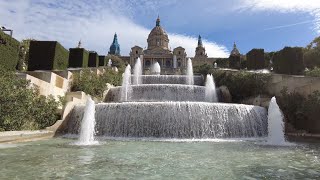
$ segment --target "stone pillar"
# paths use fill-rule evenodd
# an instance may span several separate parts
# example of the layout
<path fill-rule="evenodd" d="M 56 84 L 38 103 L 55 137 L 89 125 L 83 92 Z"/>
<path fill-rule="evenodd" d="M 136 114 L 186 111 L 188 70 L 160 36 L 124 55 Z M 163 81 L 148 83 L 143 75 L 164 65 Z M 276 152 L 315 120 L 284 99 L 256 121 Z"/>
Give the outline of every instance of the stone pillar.
<path fill-rule="evenodd" d="M 173 68 L 176 69 L 177 67 L 177 58 L 175 54 L 173 57 Z"/>

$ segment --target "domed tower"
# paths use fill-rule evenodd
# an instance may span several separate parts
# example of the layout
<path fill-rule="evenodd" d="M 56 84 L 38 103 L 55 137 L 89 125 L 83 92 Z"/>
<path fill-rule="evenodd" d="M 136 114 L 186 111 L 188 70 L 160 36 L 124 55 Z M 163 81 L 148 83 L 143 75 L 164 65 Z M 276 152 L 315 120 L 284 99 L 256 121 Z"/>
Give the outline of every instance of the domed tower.
<path fill-rule="evenodd" d="M 167 34 L 164 29 L 160 26 L 160 20 L 159 15 L 156 21 L 156 25 L 152 30 L 149 35 L 147 40 L 148 44 L 148 50 L 154 49 L 157 48 L 161 48 L 167 50 L 169 50 L 168 46 L 169 42 L 169 39 Z"/>
<path fill-rule="evenodd" d="M 117 36 L 116 32 L 114 36 L 113 42 L 110 47 L 108 54 L 115 55 L 119 56 L 120 54 L 120 46 L 118 42 Z"/>
<path fill-rule="evenodd" d="M 237 47 L 236 43 L 234 41 L 233 50 L 231 52 L 230 56 L 240 56 L 240 52 Z"/>
<path fill-rule="evenodd" d="M 195 58 L 206 58 L 208 57 L 205 51 L 205 47 L 203 45 L 201 36 L 199 34 L 198 41 L 198 46 L 196 48 L 195 54 Z"/>

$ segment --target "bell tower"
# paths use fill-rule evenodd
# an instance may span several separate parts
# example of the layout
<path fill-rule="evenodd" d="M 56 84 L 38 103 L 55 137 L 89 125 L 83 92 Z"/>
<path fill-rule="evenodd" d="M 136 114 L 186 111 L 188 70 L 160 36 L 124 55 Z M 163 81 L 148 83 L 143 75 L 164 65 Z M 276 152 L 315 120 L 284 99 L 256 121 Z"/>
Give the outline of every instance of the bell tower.
<path fill-rule="evenodd" d="M 195 58 L 206 58 L 208 57 L 205 51 L 205 47 L 203 45 L 201 36 L 199 34 L 198 41 L 198 46 L 196 48 L 195 54 Z"/>

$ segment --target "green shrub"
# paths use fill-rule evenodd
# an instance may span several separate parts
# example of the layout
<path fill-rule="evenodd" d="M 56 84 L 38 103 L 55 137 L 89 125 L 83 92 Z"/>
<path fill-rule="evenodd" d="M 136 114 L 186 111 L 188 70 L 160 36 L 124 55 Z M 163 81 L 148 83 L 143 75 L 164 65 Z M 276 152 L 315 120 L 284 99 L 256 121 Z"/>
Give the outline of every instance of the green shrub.
<path fill-rule="evenodd" d="M 72 92 L 73 91 L 82 91 L 95 97 L 102 99 L 104 91 L 107 90 L 106 83 L 108 83 L 117 86 L 121 85 L 122 77 L 122 73 L 118 73 L 110 69 L 107 69 L 105 73 L 102 75 L 97 75 L 97 74 L 90 71 L 90 69 L 85 69 L 80 73 L 75 73 L 73 76 L 73 81 L 71 85 Z"/>
<path fill-rule="evenodd" d="M 109 59 L 113 60 L 112 61 L 112 66 L 114 67 L 116 67 L 120 70 L 118 71 L 123 71 L 125 68 L 127 64 L 126 63 L 126 62 L 119 57 L 114 55 L 109 55 L 105 57 L 105 64 L 108 64 Z"/>
<path fill-rule="evenodd" d="M 56 115 L 56 111 L 58 107 L 59 103 L 55 101 L 53 97 L 49 97 L 41 96 L 36 89 L 30 87 L 30 85 L 28 81 L 18 78 L 13 72 L 5 70 L 4 68 L 0 68 L 0 88 L 1 86 L 0 95 L 0 131 L 25 130 L 29 130 L 42 129 L 55 123 L 57 119 Z"/>
<path fill-rule="evenodd" d="M 77 68 L 84 67 L 82 68 L 88 67 L 89 53 L 88 51 L 82 48 L 70 48 L 69 51 L 70 51 L 69 58 L 69 67 Z"/>
<path fill-rule="evenodd" d="M 98 67 L 99 65 L 99 57 L 97 53 L 93 51 L 89 52 L 88 67 Z"/>
<path fill-rule="evenodd" d="M 235 69 L 239 69 L 241 68 L 241 64 L 240 60 L 241 62 L 241 57 L 237 55 L 231 55 L 229 58 L 229 67 Z"/>
<path fill-rule="evenodd" d="M 279 106 L 282 111 L 287 122 L 293 125 L 295 129 L 300 130 L 305 130 L 310 133 L 320 133 L 320 123 L 319 119 L 320 115 L 320 92 L 318 91 L 314 92 L 306 98 L 299 93 L 295 92 L 288 93 L 286 88 L 282 90 L 282 95 L 276 98 Z"/>
<path fill-rule="evenodd" d="M 246 54 L 247 62 L 246 67 L 249 69 L 261 69 L 265 68 L 264 51 L 264 49 L 253 49 Z"/>
<path fill-rule="evenodd" d="M 246 98 L 266 93 L 267 85 L 272 75 L 268 74 L 252 73 L 243 71 L 233 72 L 225 72 L 217 70 L 212 70 L 210 73 L 212 74 L 218 87 L 223 85 L 227 87 L 228 87 L 229 91 L 232 96 L 232 100 L 235 102 L 240 102 Z"/>
<path fill-rule="evenodd" d="M 105 66 L 108 64 L 105 64 L 105 56 L 99 56 L 99 66 Z"/>
<path fill-rule="evenodd" d="M 304 63 L 306 67 L 311 69 L 315 67 L 320 67 L 320 37 L 317 37 L 308 45 L 307 46 L 304 50 Z"/>
<path fill-rule="evenodd" d="M 14 70 L 16 67 L 18 63 L 19 57 L 19 45 L 20 45 L 18 41 L 6 34 L 0 30 L 0 39 L 4 41 L 4 42 L 0 44 L 0 65 L 4 68 L 10 70 Z"/>
<path fill-rule="evenodd" d="M 297 47 L 291 48 L 293 47 L 286 47 L 280 51 L 275 53 L 273 57 L 273 66 L 274 70 L 276 73 L 287 74 L 302 74 L 305 68 L 303 61 L 303 52 L 302 48 Z"/>
<path fill-rule="evenodd" d="M 217 58 L 215 62 L 216 62 L 218 67 L 221 68 L 229 68 L 229 59 L 227 58 Z"/>
<path fill-rule="evenodd" d="M 29 71 L 38 70 L 63 70 L 67 69 L 68 65 L 68 58 L 69 54 L 67 50 L 59 43 L 55 41 L 31 41 L 30 44 L 29 54 L 28 69 Z"/>
<path fill-rule="evenodd" d="M 306 74 L 307 76 L 320 77 L 320 68 L 316 67 L 315 68 L 311 70 L 306 72 Z"/>

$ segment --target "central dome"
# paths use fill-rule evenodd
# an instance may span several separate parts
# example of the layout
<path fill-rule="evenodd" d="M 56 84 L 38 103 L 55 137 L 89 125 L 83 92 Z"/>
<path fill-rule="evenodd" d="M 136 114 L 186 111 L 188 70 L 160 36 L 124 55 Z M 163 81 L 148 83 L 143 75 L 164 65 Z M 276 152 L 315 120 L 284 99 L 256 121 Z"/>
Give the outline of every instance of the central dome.
<path fill-rule="evenodd" d="M 156 25 L 152 30 L 149 35 L 147 40 L 148 44 L 148 47 L 149 51 L 151 49 L 159 48 L 168 50 L 169 39 L 167 34 L 164 29 L 160 26 L 160 18 L 158 17 L 156 21 Z"/>

